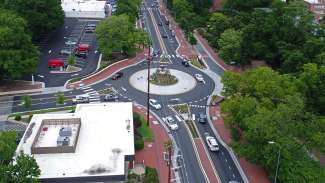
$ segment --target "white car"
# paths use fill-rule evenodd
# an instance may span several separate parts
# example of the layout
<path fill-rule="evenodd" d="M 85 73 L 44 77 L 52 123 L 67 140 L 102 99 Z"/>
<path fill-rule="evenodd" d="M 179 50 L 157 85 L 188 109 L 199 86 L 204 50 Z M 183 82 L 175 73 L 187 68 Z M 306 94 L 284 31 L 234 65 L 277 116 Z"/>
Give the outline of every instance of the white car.
<path fill-rule="evenodd" d="M 174 117 L 168 116 L 165 118 L 163 118 L 163 120 L 171 130 L 177 130 L 178 128 L 178 126 L 176 122 L 173 118 Z"/>
<path fill-rule="evenodd" d="M 204 133 L 204 134 L 206 141 L 207 144 L 211 152 L 212 151 L 219 151 L 219 145 L 216 139 L 207 132 Z"/>
<path fill-rule="evenodd" d="M 78 95 L 73 99 L 72 100 L 73 104 L 84 103 L 89 103 L 89 95 L 87 94 L 81 94 L 83 95 Z"/>
<path fill-rule="evenodd" d="M 153 99 L 149 99 L 149 102 L 150 106 L 151 106 L 157 110 L 161 109 L 161 104 L 159 104 L 157 100 Z"/>
<path fill-rule="evenodd" d="M 204 82 L 204 79 L 202 75 L 200 74 L 195 74 L 195 79 L 196 77 L 197 81 L 202 82 Z"/>

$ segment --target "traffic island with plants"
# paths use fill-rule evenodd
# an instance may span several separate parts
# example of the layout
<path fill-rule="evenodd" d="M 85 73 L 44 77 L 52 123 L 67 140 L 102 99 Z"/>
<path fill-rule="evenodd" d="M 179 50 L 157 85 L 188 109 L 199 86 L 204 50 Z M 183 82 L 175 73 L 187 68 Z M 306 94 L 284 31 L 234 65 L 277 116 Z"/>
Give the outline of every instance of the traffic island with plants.
<path fill-rule="evenodd" d="M 153 133 L 151 128 L 148 125 L 147 127 L 147 122 L 141 114 L 137 113 L 133 113 L 134 131 L 135 150 L 140 150 L 144 148 L 144 143 L 145 141 L 150 142 L 152 142 L 154 139 Z"/>
<path fill-rule="evenodd" d="M 157 85 L 164 86 L 172 85 L 177 83 L 178 81 L 178 79 L 173 75 L 172 75 L 168 69 L 164 69 L 160 68 L 159 69 L 155 69 L 157 70 L 152 74 L 151 73 L 150 79 L 150 83 Z"/>

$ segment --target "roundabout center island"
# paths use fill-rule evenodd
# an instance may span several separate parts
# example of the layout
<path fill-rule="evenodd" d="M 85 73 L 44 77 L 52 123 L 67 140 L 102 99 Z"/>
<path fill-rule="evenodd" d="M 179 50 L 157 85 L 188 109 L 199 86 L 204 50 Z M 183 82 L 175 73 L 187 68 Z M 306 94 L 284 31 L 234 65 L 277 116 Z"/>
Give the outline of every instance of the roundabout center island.
<path fill-rule="evenodd" d="M 152 68 L 150 71 L 150 93 L 157 95 L 175 95 L 185 93 L 191 90 L 196 87 L 196 79 L 189 74 L 178 70 L 172 69 L 165 70 L 160 68 Z M 148 70 L 144 69 L 137 72 L 130 76 L 129 83 L 130 81 L 131 86 L 138 90 L 147 93 L 148 80 L 147 78 Z"/>

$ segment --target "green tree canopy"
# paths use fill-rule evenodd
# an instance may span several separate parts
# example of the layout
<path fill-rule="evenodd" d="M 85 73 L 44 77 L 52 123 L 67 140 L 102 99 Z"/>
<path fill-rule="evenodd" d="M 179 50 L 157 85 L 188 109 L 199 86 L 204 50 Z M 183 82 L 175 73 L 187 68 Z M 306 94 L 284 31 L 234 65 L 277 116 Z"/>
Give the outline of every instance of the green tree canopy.
<path fill-rule="evenodd" d="M 61 6 L 61 1 L 55 0 L 27 0 L 29 1 L 23 0 L 0 0 L 0 4 L 2 8 L 4 8 L 15 11 L 15 12 L 23 17 L 27 22 L 28 28 L 32 34 L 34 38 L 38 38 L 42 34 L 46 33 L 62 25 L 64 21 L 64 13 Z"/>
<path fill-rule="evenodd" d="M 241 74 L 226 72 L 223 78 L 225 102 L 222 103 L 221 107 L 224 114 L 225 123 L 232 129 L 232 134 L 240 137 L 232 145 L 239 154 L 246 157 L 251 161 L 260 164 L 265 167 L 271 178 L 274 178 L 274 174 L 277 162 L 277 153 L 279 148 L 281 148 L 281 160 L 278 177 L 279 182 L 309 182 L 322 183 L 325 179 L 325 172 L 318 162 L 313 159 L 310 154 L 315 150 L 317 150 L 324 153 L 325 131 L 325 123 L 324 118 L 314 115 L 306 110 L 305 97 L 299 92 L 302 90 L 308 92 L 312 91 L 301 89 L 302 88 L 315 85 L 318 76 L 315 72 L 319 72 L 315 66 L 305 65 L 306 72 L 298 79 L 289 75 L 282 75 L 269 68 L 261 68 Z M 312 75 L 308 86 L 300 86 L 300 80 L 308 78 Z M 268 141 L 275 141 L 277 144 L 269 144 Z"/>
<path fill-rule="evenodd" d="M 30 36 L 26 32 L 26 21 L 15 14 L 14 12 L 6 10 L 0 10 L 0 74 L 0 79 L 14 79 L 22 77 L 24 75 L 34 72 L 37 66 L 39 58 L 38 59 L 39 54 L 36 47 L 32 44 Z"/>
<path fill-rule="evenodd" d="M 16 149 L 17 145 L 16 146 L 17 134 L 14 132 L 0 132 L 0 164 L 8 164 L 12 159 L 14 155 L 14 153 Z"/>
<path fill-rule="evenodd" d="M 206 26 L 207 28 L 208 38 L 210 42 L 214 47 L 218 48 L 218 44 L 217 42 L 220 37 L 220 36 L 226 29 L 230 28 L 230 20 L 227 16 L 222 13 L 216 12 L 211 15 L 208 21 Z"/>
<path fill-rule="evenodd" d="M 147 34 L 140 29 L 136 29 L 133 22 L 130 21 L 128 16 L 124 14 L 120 15 L 108 17 L 99 24 L 96 29 L 96 34 L 98 39 L 99 47 L 101 51 L 104 55 L 104 57 L 108 57 L 114 52 L 121 52 L 129 56 L 134 55 L 139 47 L 139 46 L 144 45 L 148 45 L 149 40 Z"/>
<path fill-rule="evenodd" d="M 119 0 L 117 6 L 117 10 L 116 14 L 119 15 L 125 14 L 129 16 L 129 18 L 131 21 L 135 21 L 135 20 L 138 15 L 138 13 L 141 1 L 139 0 Z"/>
<path fill-rule="evenodd" d="M 220 57 L 223 58 L 226 63 L 231 64 L 241 64 L 246 63 L 247 60 L 244 57 L 242 53 L 242 32 L 234 30 L 235 29 L 226 29 L 221 35 L 219 41 L 218 39 L 219 51 Z"/>

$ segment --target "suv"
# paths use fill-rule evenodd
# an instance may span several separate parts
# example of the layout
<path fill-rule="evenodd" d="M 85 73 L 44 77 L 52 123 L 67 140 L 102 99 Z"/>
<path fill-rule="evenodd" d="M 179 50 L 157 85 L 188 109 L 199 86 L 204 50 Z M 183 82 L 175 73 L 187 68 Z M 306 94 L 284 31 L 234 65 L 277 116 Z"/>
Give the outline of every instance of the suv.
<path fill-rule="evenodd" d="M 154 50 L 153 51 L 153 56 L 158 56 L 160 54 L 160 50 L 158 49 Z"/>
<path fill-rule="evenodd" d="M 151 106 L 157 110 L 161 109 L 161 104 L 159 104 L 157 100 L 153 99 L 149 99 L 149 102 L 150 106 Z"/>
<path fill-rule="evenodd" d="M 89 103 L 89 95 L 88 94 L 84 94 L 82 95 L 78 95 L 73 99 L 72 100 L 73 104 L 84 103 Z"/>
<path fill-rule="evenodd" d="M 207 121 L 207 116 L 203 113 L 199 113 L 198 118 L 198 122 L 202 123 L 206 123 Z"/>
<path fill-rule="evenodd" d="M 207 132 L 204 133 L 204 134 L 206 142 L 211 152 L 212 151 L 219 151 L 219 145 L 216 139 Z"/>

